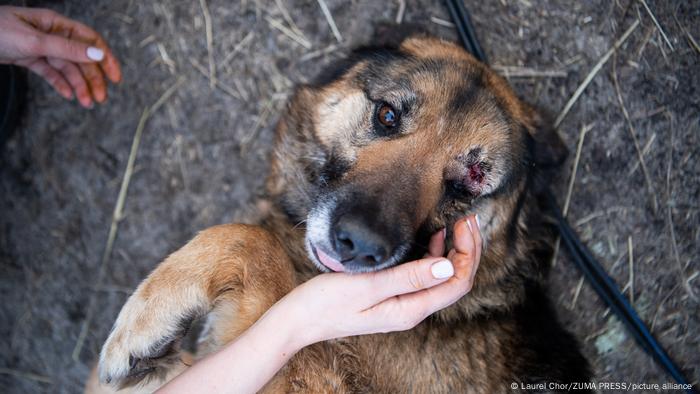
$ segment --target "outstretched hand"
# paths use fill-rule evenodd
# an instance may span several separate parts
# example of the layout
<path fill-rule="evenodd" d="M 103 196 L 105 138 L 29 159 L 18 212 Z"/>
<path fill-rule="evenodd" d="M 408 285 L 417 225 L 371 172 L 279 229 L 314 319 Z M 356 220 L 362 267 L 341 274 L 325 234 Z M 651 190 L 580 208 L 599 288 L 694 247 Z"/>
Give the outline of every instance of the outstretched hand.
<path fill-rule="evenodd" d="M 75 96 L 83 107 L 90 108 L 94 102 L 103 103 L 107 97 L 107 85 L 105 78 L 114 83 L 121 81 L 121 70 L 117 60 L 103 38 L 95 31 L 86 25 L 67 18 L 51 10 L 4 6 L 0 6 L 0 63 L 13 64 L 26 67 L 46 80 L 59 94 L 67 99 L 71 99 Z"/>

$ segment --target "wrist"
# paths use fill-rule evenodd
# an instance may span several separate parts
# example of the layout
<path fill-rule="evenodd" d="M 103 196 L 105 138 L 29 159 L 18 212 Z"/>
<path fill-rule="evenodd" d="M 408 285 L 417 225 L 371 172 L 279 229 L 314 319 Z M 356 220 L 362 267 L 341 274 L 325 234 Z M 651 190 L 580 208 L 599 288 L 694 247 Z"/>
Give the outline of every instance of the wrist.
<path fill-rule="evenodd" d="M 301 320 L 296 312 L 283 299 L 274 305 L 260 318 L 256 324 L 261 326 L 261 330 L 268 339 L 275 342 L 283 355 L 290 357 L 303 348 L 314 342 L 309 336 L 309 331 L 301 324 Z"/>

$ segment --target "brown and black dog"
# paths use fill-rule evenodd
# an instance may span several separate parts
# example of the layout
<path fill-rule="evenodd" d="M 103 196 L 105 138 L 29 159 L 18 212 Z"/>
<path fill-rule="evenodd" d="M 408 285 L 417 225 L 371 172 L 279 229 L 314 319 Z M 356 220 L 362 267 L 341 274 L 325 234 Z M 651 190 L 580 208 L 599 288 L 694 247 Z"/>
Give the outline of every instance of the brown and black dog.
<path fill-rule="evenodd" d="M 500 393 L 512 391 L 511 385 L 547 392 L 551 384 L 589 381 L 589 369 L 574 339 L 559 325 L 543 290 L 553 237 L 539 200 L 538 184 L 543 181 L 541 168 L 560 161 L 565 153 L 555 132 L 544 124 L 534 110 L 517 98 L 506 82 L 455 44 L 424 36 L 412 36 L 394 47 L 363 48 L 335 66 L 315 83 L 299 87 L 279 122 L 263 215 L 258 225 L 229 224 L 206 229 L 159 265 L 138 288 L 121 311 L 100 355 L 98 379 L 113 386 L 149 392 L 184 369 L 178 344 L 193 319 L 207 314 L 207 326 L 197 353 L 198 358 L 235 339 L 279 299 L 313 275 L 341 267 L 349 273 L 380 270 L 423 255 L 429 235 L 469 214 L 478 213 L 485 247 L 472 291 L 455 304 L 433 315 L 409 331 L 362 336 L 317 343 L 298 352 L 264 389 L 269 392 L 446 392 Z M 93 380 L 87 391 L 98 390 Z"/>

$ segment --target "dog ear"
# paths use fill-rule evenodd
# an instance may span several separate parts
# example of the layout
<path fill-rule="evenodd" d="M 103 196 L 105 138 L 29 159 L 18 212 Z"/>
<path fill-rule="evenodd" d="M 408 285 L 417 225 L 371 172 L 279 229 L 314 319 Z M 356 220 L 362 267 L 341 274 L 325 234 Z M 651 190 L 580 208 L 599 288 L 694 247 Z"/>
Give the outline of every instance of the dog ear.
<path fill-rule="evenodd" d="M 533 145 L 532 150 L 532 160 L 537 167 L 544 169 L 551 169 L 556 168 L 563 164 L 568 154 L 568 149 L 559 135 L 556 129 L 552 126 L 552 122 L 537 111 L 531 108 L 526 109 L 528 119 L 525 123 L 525 127 L 532 140 Z"/>
<path fill-rule="evenodd" d="M 375 25 L 372 42 L 372 46 L 388 48 L 393 49 L 397 49 L 401 46 L 402 42 L 409 38 L 417 36 L 430 36 L 429 31 L 422 25 L 415 23 L 406 23 L 398 24 L 386 21 L 387 22 L 381 22 Z"/>

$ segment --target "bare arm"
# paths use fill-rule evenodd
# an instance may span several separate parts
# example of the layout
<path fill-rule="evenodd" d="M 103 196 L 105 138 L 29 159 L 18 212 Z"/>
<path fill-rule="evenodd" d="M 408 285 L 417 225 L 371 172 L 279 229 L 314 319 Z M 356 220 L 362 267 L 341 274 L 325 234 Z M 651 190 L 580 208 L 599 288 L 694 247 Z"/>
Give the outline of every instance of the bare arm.
<path fill-rule="evenodd" d="M 294 338 L 294 326 L 281 319 L 282 315 L 276 312 L 274 306 L 235 341 L 214 354 L 197 363 L 158 391 L 160 393 L 182 393 L 205 392 L 228 393 L 254 393 L 266 384 L 287 362 L 293 355 L 303 347 L 301 343 Z"/>

